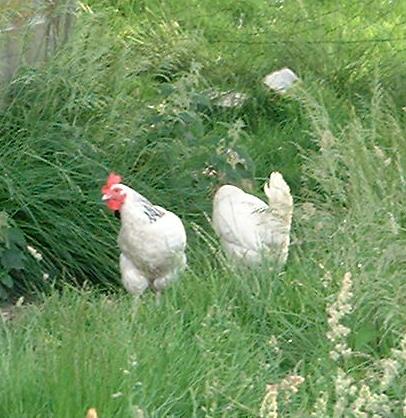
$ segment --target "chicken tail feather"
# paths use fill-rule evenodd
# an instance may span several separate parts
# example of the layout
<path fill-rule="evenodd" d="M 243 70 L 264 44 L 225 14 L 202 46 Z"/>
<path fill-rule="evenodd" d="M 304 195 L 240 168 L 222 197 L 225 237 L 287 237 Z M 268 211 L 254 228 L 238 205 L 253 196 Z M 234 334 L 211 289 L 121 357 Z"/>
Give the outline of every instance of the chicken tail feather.
<path fill-rule="evenodd" d="M 293 199 L 288 185 L 281 174 L 278 172 L 272 172 L 270 176 L 269 180 L 264 186 L 264 191 L 269 201 L 269 207 L 273 208 L 283 207 L 290 211 L 293 207 Z"/>

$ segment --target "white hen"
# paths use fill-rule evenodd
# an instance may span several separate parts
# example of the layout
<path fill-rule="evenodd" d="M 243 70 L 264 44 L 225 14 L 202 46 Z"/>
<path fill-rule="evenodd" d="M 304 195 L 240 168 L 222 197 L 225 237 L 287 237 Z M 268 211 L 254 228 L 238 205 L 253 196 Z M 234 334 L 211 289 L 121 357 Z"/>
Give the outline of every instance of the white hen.
<path fill-rule="evenodd" d="M 225 185 L 219 188 L 214 197 L 212 218 L 213 226 L 227 255 L 234 259 L 240 260 L 246 264 L 255 264 L 260 262 L 264 257 L 269 258 L 279 265 L 283 265 L 287 259 L 290 240 L 290 232 L 293 209 L 293 201 L 289 187 L 279 172 L 273 172 L 264 187 L 264 191 L 268 199 L 268 204 L 255 196 L 251 195 L 232 185 Z"/>
<path fill-rule="evenodd" d="M 161 207 L 154 205 L 144 197 L 131 188 L 121 183 L 121 177 L 115 174 L 110 174 L 106 184 L 102 189 L 103 198 L 109 208 L 115 212 L 119 211 L 121 222 L 121 227 L 118 239 L 118 243 L 121 250 L 120 259 L 120 267 L 122 282 L 127 291 L 135 295 L 140 295 L 149 287 L 159 292 L 175 281 L 186 266 L 186 233 L 182 222 L 177 215 Z"/>

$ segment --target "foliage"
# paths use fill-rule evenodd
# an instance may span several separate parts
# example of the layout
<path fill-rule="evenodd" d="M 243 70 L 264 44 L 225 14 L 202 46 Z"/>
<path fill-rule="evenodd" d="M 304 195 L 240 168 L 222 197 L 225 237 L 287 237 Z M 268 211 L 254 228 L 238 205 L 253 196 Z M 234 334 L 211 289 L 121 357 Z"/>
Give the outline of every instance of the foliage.
<path fill-rule="evenodd" d="M 43 256 L 36 248 L 28 244 L 25 236 L 23 232 L 11 218 L 4 209 L 0 214 L 0 300 L 7 300 L 16 293 L 26 292 L 28 290 L 39 290 L 46 286 L 45 280 L 49 279 L 49 274 L 42 270 L 47 266 L 43 262 Z M 36 279 L 34 283 L 27 281 L 28 276 Z"/>
<path fill-rule="evenodd" d="M 401 416 L 406 388 L 402 361 L 406 291 L 405 280 L 405 216 L 406 124 L 404 78 L 404 2 L 343 2 L 227 0 L 161 2 L 91 0 L 79 3 L 78 20 L 69 44 L 42 68 L 22 68 L 6 91 L 5 105 L 0 112 L 0 205 L 7 215 L 7 227 L 2 229 L 1 251 L 14 251 L 7 269 L 17 286 L 46 288 L 48 292 L 36 305 L 16 309 L 16 321 L 0 325 L 0 416 L 83 416 L 87 407 L 94 404 L 102 416 L 133 416 L 137 408 L 146 416 L 254 416 L 278 409 L 279 416 Z M 113 293 L 106 293 L 118 277 L 116 239 L 118 224 L 100 202 L 100 187 L 113 169 L 123 175 L 126 182 L 153 201 L 180 214 L 187 227 L 189 268 L 180 282 L 166 292 L 159 307 L 148 293 L 138 305 L 116 285 Z M 226 263 L 207 221 L 213 191 L 220 182 L 233 182 L 261 197 L 263 180 L 274 170 L 281 171 L 295 194 L 292 244 L 285 272 L 271 275 L 266 265 L 249 271 Z M 283 97 L 271 93 L 261 84 L 265 74 L 285 66 L 291 67 L 302 78 L 299 85 Z M 234 108 L 220 107 L 214 97 L 225 90 L 247 94 L 246 102 Z M 23 238 L 44 257 L 40 262 L 27 254 Z M 51 291 L 47 283 L 55 284 L 59 291 Z"/>
<path fill-rule="evenodd" d="M 19 228 L 15 226 L 13 228 L 10 224 L 10 221 L 6 212 L 2 211 L 0 214 L 0 260 L 1 264 L 0 279 L 0 299 L 7 297 L 7 290 L 13 287 L 14 281 L 13 276 L 25 268 L 25 256 L 24 251 L 26 244 L 25 237 Z"/>

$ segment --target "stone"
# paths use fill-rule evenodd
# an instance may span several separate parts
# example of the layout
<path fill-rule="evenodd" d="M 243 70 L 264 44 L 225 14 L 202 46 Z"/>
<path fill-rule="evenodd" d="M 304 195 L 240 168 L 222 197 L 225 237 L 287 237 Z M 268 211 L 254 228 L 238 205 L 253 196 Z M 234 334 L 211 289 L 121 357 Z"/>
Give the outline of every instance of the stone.
<path fill-rule="evenodd" d="M 289 88 L 291 88 L 294 83 L 299 79 L 297 75 L 292 71 L 288 68 L 283 68 L 283 69 L 273 72 L 265 76 L 263 81 L 266 86 L 272 90 L 280 94 L 286 93 Z"/>

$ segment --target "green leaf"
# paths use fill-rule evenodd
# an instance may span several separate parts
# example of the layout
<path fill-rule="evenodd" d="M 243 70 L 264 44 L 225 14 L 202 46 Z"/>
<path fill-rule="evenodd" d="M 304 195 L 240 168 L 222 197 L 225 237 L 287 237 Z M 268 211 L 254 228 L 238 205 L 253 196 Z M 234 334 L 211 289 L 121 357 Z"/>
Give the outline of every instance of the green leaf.
<path fill-rule="evenodd" d="M 211 103 L 210 98 L 205 95 L 199 94 L 195 94 L 192 96 L 194 103 L 195 103 L 202 106 L 209 107 Z"/>
<path fill-rule="evenodd" d="M 8 216 L 7 214 L 4 210 L 0 212 L 0 229 L 4 228 L 8 228 Z"/>
<path fill-rule="evenodd" d="M 9 270 L 16 269 L 16 270 L 25 268 L 24 267 L 24 263 L 25 257 L 23 253 L 17 248 L 13 246 L 11 248 L 4 250 L 1 256 L 1 261 L 4 268 L 9 271 Z"/>
<path fill-rule="evenodd" d="M 0 242 L 8 244 L 8 232 L 9 228 L 3 225 L 0 225 Z"/>
<path fill-rule="evenodd" d="M 153 115 L 150 119 L 150 123 L 154 125 L 158 125 L 162 122 L 164 121 L 164 116 L 156 114 L 157 115 Z"/>
<path fill-rule="evenodd" d="M 184 123 L 188 124 L 193 123 L 196 119 L 196 115 L 190 112 L 184 111 L 178 114 L 178 116 Z"/>
<path fill-rule="evenodd" d="M 8 293 L 5 288 L 5 287 L 1 285 L 1 280 L 0 282 L 0 301 L 2 301 L 7 300 L 8 294 Z"/>
<path fill-rule="evenodd" d="M 18 228 L 10 228 L 8 232 L 8 237 L 10 242 L 20 246 L 23 247 L 27 246 L 26 245 L 26 241 L 23 232 Z"/>
<path fill-rule="evenodd" d="M 164 83 L 166 84 L 162 84 L 160 90 L 162 95 L 167 97 L 171 95 L 175 90 L 175 87 L 172 85 L 168 83 Z"/>
<path fill-rule="evenodd" d="M 0 283 L 6 287 L 8 288 L 12 288 L 14 284 L 13 278 L 5 271 L 1 271 L 3 272 L 0 272 Z"/>

